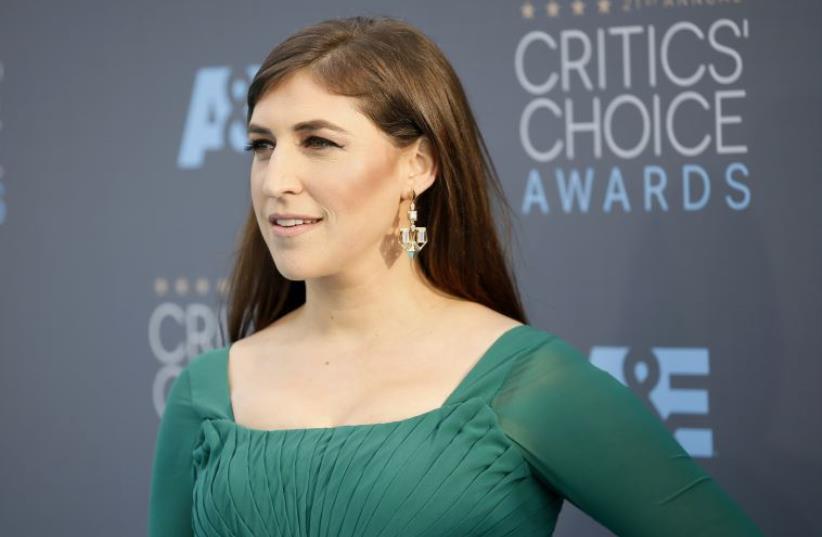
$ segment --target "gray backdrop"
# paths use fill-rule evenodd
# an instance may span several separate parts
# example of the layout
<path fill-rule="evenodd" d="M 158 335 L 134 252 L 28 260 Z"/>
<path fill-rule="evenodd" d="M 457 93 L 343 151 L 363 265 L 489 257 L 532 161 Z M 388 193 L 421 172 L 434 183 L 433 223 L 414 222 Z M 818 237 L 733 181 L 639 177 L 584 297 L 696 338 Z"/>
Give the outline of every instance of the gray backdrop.
<path fill-rule="evenodd" d="M 5 2 L 0 8 L 0 416 L 4 430 L 0 438 L 0 532 L 4 535 L 144 535 L 155 434 L 169 382 L 193 356 L 221 343 L 217 329 L 222 313 L 215 309 L 248 203 L 249 156 L 241 150 L 246 85 L 271 47 L 301 26 L 338 15 L 383 14 L 401 17 L 419 26 L 443 48 L 461 77 L 517 215 L 515 262 L 532 324 L 569 340 L 642 397 L 678 439 L 770 536 L 822 535 L 819 517 L 822 378 L 820 325 L 822 257 L 819 246 L 822 145 L 822 6 L 810 0 L 784 2 L 744 0 L 645 0 L 517 2 L 236 2 Z M 611 534 L 566 502 L 556 535 L 594 536 Z"/>

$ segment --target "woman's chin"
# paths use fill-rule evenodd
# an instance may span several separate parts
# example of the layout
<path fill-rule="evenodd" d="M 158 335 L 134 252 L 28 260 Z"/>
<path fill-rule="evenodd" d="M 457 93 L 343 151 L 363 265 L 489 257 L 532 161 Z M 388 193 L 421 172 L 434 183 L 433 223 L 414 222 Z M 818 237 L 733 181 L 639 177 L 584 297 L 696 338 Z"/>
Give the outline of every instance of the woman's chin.
<path fill-rule="evenodd" d="M 278 253 L 273 256 L 275 265 L 279 273 L 285 278 L 292 281 L 302 281 L 317 277 L 316 271 L 303 260 L 298 261 L 293 258 L 298 256 L 284 255 Z"/>

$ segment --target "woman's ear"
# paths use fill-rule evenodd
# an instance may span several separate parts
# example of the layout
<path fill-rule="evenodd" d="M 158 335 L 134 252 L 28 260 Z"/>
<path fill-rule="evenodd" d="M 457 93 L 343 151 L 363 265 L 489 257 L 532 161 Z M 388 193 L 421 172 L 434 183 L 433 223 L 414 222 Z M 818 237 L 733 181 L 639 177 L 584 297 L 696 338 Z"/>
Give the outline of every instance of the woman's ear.
<path fill-rule="evenodd" d="M 409 153 L 410 164 L 409 169 L 409 178 L 413 183 L 415 192 L 418 195 L 427 189 L 434 181 L 438 172 L 436 158 L 432 145 L 426 136 L 421 136 L 411 145 Z"/>

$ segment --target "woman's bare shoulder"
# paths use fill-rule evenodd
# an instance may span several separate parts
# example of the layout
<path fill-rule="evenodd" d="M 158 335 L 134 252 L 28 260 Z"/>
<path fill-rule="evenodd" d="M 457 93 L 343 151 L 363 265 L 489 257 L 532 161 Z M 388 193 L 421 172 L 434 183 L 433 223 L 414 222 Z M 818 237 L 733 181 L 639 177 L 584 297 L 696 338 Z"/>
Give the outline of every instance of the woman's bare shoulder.
<path fill-rule="evenodd" d="M 522 322 L 514 318 L 508 316 L 480 303 L 469 301 L 465 301 L 459 305 L 456 314 L 461 324 L 465 327 L 469 327 L 473 329 L 504 330 L 523 324 Z"/>

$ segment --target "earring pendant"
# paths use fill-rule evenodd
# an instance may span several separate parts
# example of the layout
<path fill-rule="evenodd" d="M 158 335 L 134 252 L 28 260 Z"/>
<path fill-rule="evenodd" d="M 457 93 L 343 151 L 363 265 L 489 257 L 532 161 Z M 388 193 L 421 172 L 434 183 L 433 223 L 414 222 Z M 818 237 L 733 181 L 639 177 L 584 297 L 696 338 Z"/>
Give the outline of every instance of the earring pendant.
<path fill-rule="evenodd" d="M 411 206 L 408 212 L 408 218 L 410 223 L 410 227 L 404 227 L 400 228 L 399 241 L 409 258 L 413 261 L 415 253 L 421 250 L 427 243 L 427 238 L 426 227 L 419 227 L 415 225 L 417 218 L 417 212 L 415 206 L 416 193 L 412 188 Z"/>

